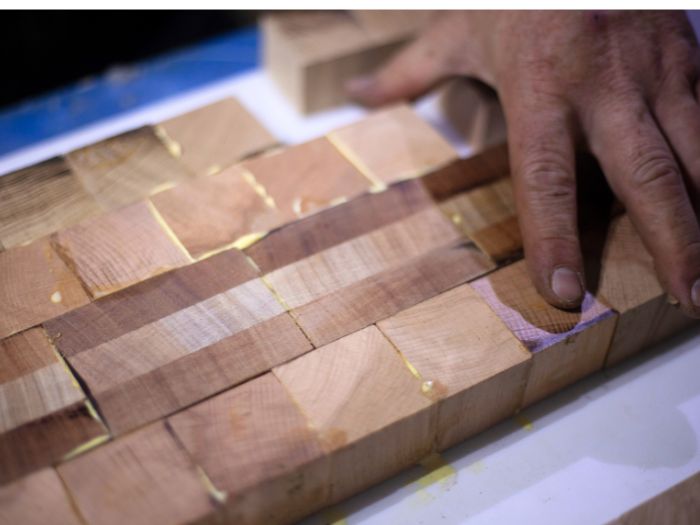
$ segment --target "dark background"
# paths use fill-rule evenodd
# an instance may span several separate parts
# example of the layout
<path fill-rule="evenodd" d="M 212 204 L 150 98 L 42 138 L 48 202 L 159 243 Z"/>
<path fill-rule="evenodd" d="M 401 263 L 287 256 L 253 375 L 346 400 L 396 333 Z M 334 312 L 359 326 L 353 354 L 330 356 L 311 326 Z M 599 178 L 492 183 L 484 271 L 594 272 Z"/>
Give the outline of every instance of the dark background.
<path fill-rule="evenodd" d="M 0 83 L 0 107 L 4 107 L 74 82 L 84 77 L 101 73 L 111 66 L 133 62 L 195 43 L 255 22 L 257 12 L 252 11 L 4 11 L 0 19 L 0 47 L 3 60 L 3 79 Z"/>

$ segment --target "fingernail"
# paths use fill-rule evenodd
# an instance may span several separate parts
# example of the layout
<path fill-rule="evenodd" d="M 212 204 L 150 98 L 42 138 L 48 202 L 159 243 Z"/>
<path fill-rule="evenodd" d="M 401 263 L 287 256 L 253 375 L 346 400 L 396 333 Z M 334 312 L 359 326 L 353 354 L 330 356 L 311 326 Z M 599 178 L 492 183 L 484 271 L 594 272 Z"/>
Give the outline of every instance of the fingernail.
<path fill-rule="evenodd" d="M 691 297 L 692 303 L 696 306 L 700 307 L 700 278 L 699 280 L 698 278 L 692 287 L 691 292 Z"/>
<path fill-rule="evenodd" d="M 676 297 L 670 294 L 667 294 L 667 303 L 672 306 L 679 306 L 680 303 Z"/>
<path fill-rule="evenodd" d="M 359 96 L 363 95 L 369 92 L 376 84 L 374 77 L 370 76 L 362 76 L 351 79 L 345 83 L 345 88 L 348 93 L 352 95 Z"/>
<path fill-rule="evenodd" d="M 552 275 L 551 287 L 555 295 L 564 302 L 569 303 L 573 303 L 581 299 L 582 293 L 582 289 L 579 277 L 577 273 L 567 267 L 556 268 Z"/>

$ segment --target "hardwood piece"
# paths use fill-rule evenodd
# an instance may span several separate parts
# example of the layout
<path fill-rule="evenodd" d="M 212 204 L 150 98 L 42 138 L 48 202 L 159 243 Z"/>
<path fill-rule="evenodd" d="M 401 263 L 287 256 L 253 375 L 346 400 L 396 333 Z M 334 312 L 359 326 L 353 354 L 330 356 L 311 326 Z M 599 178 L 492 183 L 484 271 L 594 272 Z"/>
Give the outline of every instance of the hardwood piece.
<path fill-rule="evenodd" d="M 322 445 L 330 457 L 331 502 L 336 502 L 383 479 L 416 462 L 431 451 L 435 432 L 435 413 L 433 404 L 421 391 L 421 383 L 411 373 L 389 342 L 373 325 L 273 370 L 320 435 Z"/>
<path fill-rule="evenodd" d="M 587 292 L 581 309 L 565 311 L 551 306 L 538 294 L 530 278 L 524 261 L 519 261 L 473 282 L 472 286 L 489 304 L 514 334 L 532 352 L 533 362 L 523 404 L 526 406 L 602 368 L 615 328 L 616 316 L 612 310 Z"/>
<path fill-rule="evenodd" d="M 189 179 L 192 175 L 167 149 L 151 128 L 140 128 L 69 153 L 66 158 L 69 165 L 88 192 L 95 197 L 103 209 L 110 210 L 131 204 L 149 195 L 161 186 Z"/>
<path fill-rule="evenodd" d="M 372 9 L 370 10 L 352 10 L 350 13 L 353 19 L 369 34 L 378 39 L 397 38 L 408 38 L 420 31 L 430 19 L 434 11 L 424 10 L 384 10 Z"/>
<path fill-rule="evenodd" d="M 249 234 L 266 232 L 282 224 L 286 217 L 274 207 L 267 205 L 265 201 L 244 178 L 245 171 L 239 166 L 232 166 L 219 173 L 182 184 L 153 196 L 151 200 L 168 225 L 193 257 L 199 257 L 208 252 L 230 244 Z"/>
<path fill-rule="evenodd" d="M 624 215 L 615 219 L 610 226 L 603 250 L 602 263 L 598 262 L 600 270 L 598 293 L 601 301 L 613 308 L 619 315 L 615 332 L 606 361 L 606 366 L 611 366 L 697 322 L 687 317 L 667 302 L 665 292 L 658 281 L 651 256 L 644 246 L 628 216 Z"/>
<path fill-rule="evenodd" d="M 215 487 L 226 495 L 227 505 L 225 512 L 228 521 L 236 524 L 261 523 L 290 523 L 325 505 L 328 500 L 328 463 L 318 440 L 308 425 L 306 419 L 273 374 L 265 375 L 195 406 L 170 418 L 169 423 L 196 463 L 201 466 Z"/>
<path fill-rule="evenodd" d="M 60 525 L 82 525 L 83 522 L 72 506 L 59 477 L 53 469 L 47 468 L 27 476 L 10 484 L 0 487 L 0 523 L 30 525 L 44 525 L 48 523 Z"/>
<path fill-rule="evenodd" d="M 77 274 L 93 297 L 101 297 L 157 274 L 190 263 L 189 255 L 169 237 L 145 202 L 140 202 L 90 220 L 62 231 L 54 235 L 56 249 L 60 250 L 64 258 L 71 261 Z"/>
<path fill-rule="evenodd" d="M 517 220 L 511 180 L 507 178 L 501 178 L 494 182 L 483 185 L 467 192 L 461 193 L 442 202 L 440 207 L 465 235 L 472 240 L 479 248 L 496 262 L 500 262 L 516 256 L 522 249 L 522 241 Z"/>
<path fill-rule="evenodd" d="M 99 213 L 100 209 L 96 202 L 82 187 L 63 159 L 57 158 L 0 177 L 0 200 L 3 204 L 0 208 L 0 243 L 7 248 L 33 241 L 57 230 L 75 224 L 81 220 Z"/>
<path fill-rule="evenodd" d="M 444 166 L 457 159 L 457 153 L 443 137 L 406 105 L 398 105 L 374 113 L 356 123 L 329 133 L 328 138 L 367 176 L 379 183 L 388 184 L 396 181 L 420 176 L 430 171 Z"/>
<path fill-rule="evenodd" d="M 69 270 L 58 255 L 52 248 L 47 238 L 43 238 L 25 246 L 15 247 L 0 253 L 0 339 L 38 324 L 90 301 L 79 281 Z"/>
<path fill-rule="evenodd" d="M 81 513 L 89 523 L 97 525 L 108 524 L 183 524 L 198 520 L 213 512 L 214 506 L 196 469 L 187 455 L 177 444 L 161 421 L 150 426 L 91 451 L 59 466 L 58 470 Z"/>
<path fill-rule="evenodd" d="M 201 176 L 218 172 L 245 158 L 274 146 L 276 141 L 269 131 L 263 127 L 236 98 L 226 98 L 162 122 L 156 128 L 156 133 L 164 133 L 168 140 L 173 140 L 180 153 L 180 160 L 194 173 Z"/>
<path fill-rule="evenodd" d="M 471 245 L 460 244 L 436 249 L 426 254 L 408 260 L 403 264 L 396 266 L 332 292 L 292 311 L 293 316 L 316 347 L 323 345 L 392 315 L 487 272 L 495 267 L 482 254 Z"/>
<path fill-rule="evenodd" d="M 273 200 L 275 205 L 288 220 L 305 215 L 328 206 L 340 200 L 357 195 L 370 188 L 369 181 L 347 160 L 339 153 L 327 139 L 322 137 L 275 153 L 255 158 L 243 164 Z"/>
<path fill-rule="evenodd" d="M 397 221 L 432 205 L 432 198 L 418 181 L 413 180 L 398 183 L 381 192 L 363 194 L 337 206 L 331 207 L 297 221 L 290 223 L 268 235 L 260 241 L 245 249 L 245 253 L 252 258 L 263 274 L 267 273 L 329 248 Z"/>
<path fill-rule="evenodd" d="M 437 437 L 437 449 L 443 450 L 515 413 L 522 400 L 531 362 L 529 354 L 489 307 L 469 285 L 463 285 L 408 309 L 378 324 L 379 328 L 386 334 L 406 360 L 413 366 L 423 381 L 423 391 L 438 402 Z"/>
<path fill-rule="evenodd" d="M 412 257 L 418 256 L 438 247 L 450 245 L 460 240 L 459 234 L 439 210 L 433 207 L 425 209 L 401 221 L 393 223 L 367 234 L 350 240 L 269 273 L 265 277 L 267 282 L 273 287 L 289 308 L 296 308 L 346 286 L 381 272 L 401 263 Z"/>

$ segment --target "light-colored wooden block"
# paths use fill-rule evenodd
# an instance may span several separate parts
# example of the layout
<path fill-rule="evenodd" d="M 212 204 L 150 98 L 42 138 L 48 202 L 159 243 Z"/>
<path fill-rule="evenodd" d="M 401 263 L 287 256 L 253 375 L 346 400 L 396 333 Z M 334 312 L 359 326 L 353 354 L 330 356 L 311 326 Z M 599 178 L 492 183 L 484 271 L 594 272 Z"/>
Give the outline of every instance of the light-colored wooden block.
<path fill-rule="evenodd" d="M 380 183 L 387 184 L 400 180 L 416 177 L 446 165 L 457 159 L 457 153 L 444 138 L 407 105 L 398 105 L 374 113 L 358 122 L 332 132 L 328 134 L 328 139 L 367 176 Z"/>
<path fill-rule="evenodd" d="M 247 157 L 272 147 L 277 143 L 274 138 L 246 109 L 236 98 L 226 98 L 219 101 L 167 120 L 156 126 L 156 133 L 161 135 L 179 154 L 179 159 L 194 173 L 201 176 L 218 172 Z"/>
<path fill-rule="evenodd" d="M 580 310 L 562 310 L 549 305 L 537 292 L 528 274 L 525 261 L 519 261 L 496 271 L 471 283 L 473 288 L 484 298 L 513 333 L 532 352 L 533 362 L 523 405 L 528 405 L 602 368 L 615 328 L 616 316 L 612 310 L 587 292 Z"/>
<path fill-rule="evenodd" d="M 65 258 L 71 261 L 76 272 L 93 297 L 101 297 L 168 270 L 191 262 L 189 255 L 169 235 L 149 208 L 149 203 L 142 202 L 108 213 L 54 234 L 55 244 Z"/>
<path fill-rule="evenodd" d="M 284 150 L 247 161 L 243 165 L 254 177 L 256 181 L 288 220 L 303 216 L 337 202 L 357 195 L 369 189 L 370 183 L 350 162 L 341 155 L 327 139 L 322 137 Z"/>
<path fill-rule="evenodd" d="M 529 354 L 489 307 L 469 285 L 463 285 L 408 309 L 378 324 L 379 328 L 385 333 L 421 378 L 424 392 L 438 402 L 437 437 L 437 449 L 443 450 L 479 432 L 514 413 L 520 406 L 531 363 Z"/>
<path fill-rule="evenodd" d="M 73 225 L 83 219 L 100 213 L 100 209 L 93 197 L 88 194 L 66 164 L 63 159 L 56 158 L 28 168 L 0 177 L 0 243 L 5 249 L 32 241 L 65 227 Z"/>
<path fill-rule="evenodd" d="M 667 302 L 665 292 L 658 281 L 651 256 L 646 249 L 627 215 L 623 215 L 613 220 L 607 233 L 601 261 L 598 292 L 601 301 L 613 308 L 619 315 L 617 325 L 605 365 L 611 366 L 696 322 L 683 314 Z"/>
<path fill-rule="evenodd" d="M 88 523 L 97 525 L 148 524 L 183 524 L 200 520 L 214 511 L 214 505 L 195 466 L 169 433 L 161 421 L 150 426 L 91 451 L 59 466 L 57 470 L 67 487 L 78 509 Z"/>
<path fill-rule="evenodd" d="M 328 461 L 317 438 L 303 415 L 274 375 L 267 374 L 195 406 L 170 418 L 169 422 L 178 438 L 193 457 L 195 462 L 202 467 L 217 490 L 225 493 L 227 502 L 226 517 L 230 523 L 244 524 L 271 523 L 290 523 L 325 505 L 328 500 Z"/>
<path fill-rule="evenodd" d="M 72 506 L 59 477 L 53 469 L 47 468 L 29 475 L 8 485 L 0 486 L 0 522 L 5 524 L 42 525 L 49 523 L 60 525 L 82 525 L 82 521 Z"/>
<path fill-rule="evenodd" d="M 0 339 L 38 324 L 88 302 L 89 299 L 76 276 L 69 270 L 46 238 L 42 238 L 26 246 L 18 246 L 0 253 Z"/>
<path fill-rule="evenodd" d="M 418 461 L 431 451 L 435 432 L 435 411 L 430 399 L 421 392 L 421 382 L 413 376 L 390 343 L 375 327 L 371 326 L 312 352 L 274 370 L 277 376 L 309 419 L 313 428 L 318 432 L 324 449 L 330 456 L 331 501 L 338 501 L 383 479 Z"/>
<path fill-rule="evenodd" d="M 94 196 L 104 210 L 110 210 L 131 204 L 146 197 L 164 185 L 169 185 L 189 179 L 193 176 L 168 150 L 151 128 L 141 128 L 69 153 L 66 158 L 69 165 L 87 191 Z"/>
<path fill-rule="evenodd" d="M 193 257 L 198 257 L 208 252 L 233 243 L 250 235 L 264 233 L 282 224 L 286 216 L 275 207 L 268 204 L 245 179 L 245 170 L 239 166 L 232 166 L 219 173 L 184 183 L 153 196 L 151 200 L 168 225 Z"/>

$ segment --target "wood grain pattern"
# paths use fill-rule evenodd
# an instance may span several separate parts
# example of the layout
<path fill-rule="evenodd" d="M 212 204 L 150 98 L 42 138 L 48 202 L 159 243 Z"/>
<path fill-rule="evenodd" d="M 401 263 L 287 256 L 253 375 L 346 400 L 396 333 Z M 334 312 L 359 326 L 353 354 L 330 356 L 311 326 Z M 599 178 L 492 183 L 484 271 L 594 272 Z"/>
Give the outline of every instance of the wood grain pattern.
<path fill-rule="evenodd" d="M 168 235 L 151 212 L 147 204 L 140 202 L 90 220 L 62 231 L 54 235 L 55 245 L 66 259 L 70 260 L 77 274 L 94 298 L 103 296 L 173 268 L 187 264 L 191 261 L 189 257 Z"/>
<path fill-rule="evenodd" d="M 176 143 L 180 155 L 179 159 L 196 175 L 208 175 L 222 170 L 251 155 L 272 147 L 276 144 L 276 140 L 247 110 L 236 98 L 227 98 L 161 122 L 156 129 L 164 133 L 168 138 Z"/>
<path fill-rule="evenodd" d="M 75 275 L 69 270 L 51 246 L 47 238 L 43 238 L 25 246 L 15 247 L 0 253 L 0 339 L 38 324 L 88 302 L 89 299 Z"/>
<path fill-rule="evenodd" d="M 47 468 L 29 475 L 8 485 L 0 486 L 0 523 L 30 525 L 44 525 L 48 523 L 59 525 L 82 525 L 83 522 L 72 506 L 59 477 L 53 469 Z"/>
<path fill-rule="evenodd" d="M 615 219 L 608 232 L 601 263 L 598 293 L 602 301 L 613 308 L 619 315 L 617 326 L 605 364 L 611 366 L 694 323 L 666 301 L 666 295 L 657 278 L 652 259 L 635 230 L 628 216 L 624 215 Z"/>
<path fill-rule="evenodd" d="M 119 439 L 61 465 L 57 469 L 69 490 L 81 513 L 89 523 L 97 525 L 146 524 L 156 523 L 167 524 L 184 524 L 200 519 L 213 511 L 213 504 L 192 462 L 168 432 L 161 421 L 139 431 Z"/>
<path fill-rule="evenodd" d="M 65 227 L 73 225 L 81 220 L 99 213 L 100 209 L 96 202 L 80 184 L 63 159 L 57 158 L 0 177 L 0 200 L 3 204 L 0 208 L 0 243 L 7 248 L 30 242 Z"/>
<path fill-rule="evenodd" d="M 274 370 L 274 372 L 307 416 L 319 435 L 324 449 L 330 456 L 331 501 L 338 501 L 383 479 L 416 462 L 431 451 L 434 435 L 434 411 L 431 401 L 421 393 L 421 383 L 411 373 L 391 345 L 375 327 L 371 326 L 312 352 Z"/>
<path fill-rule="evenodd" d="M 178 238 L 193 257 L 198 257 L 208 252 L 229 244 L 249 234 L 267 232 L 285 222 L 285 215 L 274 207 L 268 205 L 265 201 L 244 178 L 244 170 L 239 166 L 233 166 L 220 173 L 182 184 L 153 196 L 151 201 Z"/>
<path fill-rule="evenodd" d="M 169 422 L 175 433 L 195 460 L 204 470 L 216 488 L 227 495 L 226 517 L 232 523 L 242 524 L 257 523 L 290 523 L 328 502 L 328 463 L 320 444 L 304 417 L 275 376 L 267 374 L 171 417 Z"/>
<path fill-rule="evenodd" d="M 419 176 L 445 165 L 457 159 L 457 153 L 443 137 L 406 105 L 401 105 L 379 111 L 358 122 L 330 133 L 328 137 L 362 172 L 375 180 L 387 184 L 400 180 Z"/>
<path fill-rule="evenodd" d="M 288 220 L 306 215 L 312 212 L 326 207 L 340 199 L 349 198 L 368 190 L 370 186 L 369 181 L 349 162 L 340 154 L 326 138 L 319 138 L 278 152 L 253 159 L 243 164 L 274 201 L 276 206 Z"/>
<path fill-rule="evenodd" d="M 616 317 L 612 310 L 587 292 L 581 308 L 576 311 L 558 309 L 548 304 L 537 292 L 527 272 L 525 261 L 519 261 L 473 282 L 472 285 L 489 304 L 519 340 L 533 353 L 533 364 L 525 395 L 524 405 L 528 405 L 602 368 L 615 329 Z"/>
<path fill-rule="evenodd" d="M 149 195 L 161 186 L 190 179 L 192 175 L 185 167 L 173 157 L 151 128 L 140 128 L 69 153 L 66 157 L 68 164 L 86 189 L 99 203 L 103 209 L 110 210 L 131 204 Z"/>
<path fill-rule="evenodd" d="M 463 285 L 417 305 L 379 323 L 379 327 L 396 346 L 403 356 L 415 369 L 423 382 L 423 391 L 438 402 L 437 445 L 439 451 L 447 448 L 515 413 L 521 402 L 530 367 L 530 357 L 527 352 L 488 306 L 469 285 Z"/>

